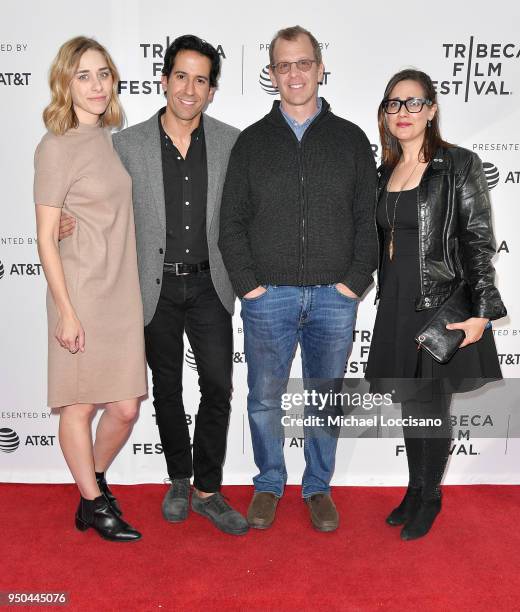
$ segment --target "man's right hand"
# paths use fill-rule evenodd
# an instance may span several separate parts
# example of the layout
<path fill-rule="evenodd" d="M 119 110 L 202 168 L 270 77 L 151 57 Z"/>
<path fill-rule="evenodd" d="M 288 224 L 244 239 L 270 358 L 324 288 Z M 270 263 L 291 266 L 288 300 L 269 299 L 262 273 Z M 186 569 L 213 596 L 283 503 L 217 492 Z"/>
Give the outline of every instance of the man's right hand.
<path fill-rule="evenodd" d="M 258 287 L 247 293 L 242 297 L 245 299 L 251 299 L 256 298 L 260 296 L 268 290 L 266 288 L 262 286 L 258 286 Z"/>
<path fill-rule="evenodd" d="M 74 230 L 76 222 L 75 218 L 62 211 L 60 218 L 59 233 L 58 238 L 60 241 L 67 237 L 71 236 Z"/>

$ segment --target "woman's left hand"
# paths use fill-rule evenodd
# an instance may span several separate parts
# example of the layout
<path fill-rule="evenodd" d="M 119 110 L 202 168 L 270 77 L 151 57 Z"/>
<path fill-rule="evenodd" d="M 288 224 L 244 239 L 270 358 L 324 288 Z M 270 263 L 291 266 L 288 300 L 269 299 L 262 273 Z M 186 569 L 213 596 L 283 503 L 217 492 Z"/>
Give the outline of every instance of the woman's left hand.
<path fill-rule="evenodd" d="M 472 317 L 462 322 L 447 324 L 446 327 L 449 330 L 463 330 L 465 337 L 459 348 L 461 348 L 476 342 L 481 339 L 482 336 L 489 319 L 483 318 Z"/>

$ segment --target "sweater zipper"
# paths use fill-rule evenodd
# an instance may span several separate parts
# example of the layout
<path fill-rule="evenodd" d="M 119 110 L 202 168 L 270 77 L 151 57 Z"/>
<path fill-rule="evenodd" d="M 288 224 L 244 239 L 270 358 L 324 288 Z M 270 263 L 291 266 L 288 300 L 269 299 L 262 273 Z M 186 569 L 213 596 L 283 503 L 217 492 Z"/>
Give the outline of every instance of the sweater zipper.
<path fill-rule="evenodd" d="M 305 275 L 304 271 L 305 267 L 305 193 L 304 176 L 303 161 L 302 146 L 303 140 L 306 136 L 308 131 L 312 128 L 315 122 L 313 122 L 306 130 L 300 142 L 290 126 L 286 125 L 287 128 L 291 133 L 297 145 L 298 170 L 299 178 L 300 200 L 301 231 L 300 250 L 299 272 L 298 277 L 298 285 L 301 286 L 304 284 L 304 279 Z"/>
<path fill-rule="evenodd" d="M 299 284 L 300 286 L 304 285 L 305 275 L 305 249 L 306 245 L 305 240 L 305 230 L 306 232 L 305 219 L 306 210 L 305 201 L 305 181 L 303 159 L 303 147 L 304 141 L 309 133 L 319 121 L 323 119 L 327 114 L 320 115 L 307 127 L 300 142 L 293 131 L 288 124 L 286 129 L 289 129 L 297 143 L 297 151 L 299 168 L 300 196 L 301 231 L 301 248 L 300 261 Z"/>
<path fill-rule="evenodd" d="M 284 119 L 285 128 L 289 130 L 297 144 L 297 150 L 300 190 L 301 239 L 300 244 L 301 248 L 299 270 L 299 278 L 298 283 L 301 287 L 304 283 L 305 275 L 305 215 L 306 210 L 305 205 L 305 187 L 303 161 L 303 142 L 310 130 L 327 116 L 329 109 L 327 111 L 317 116 L 305 131 L 300 142 L 294 132 Z"/>
<path fill-rule="evenodd" d="M 301 225 L 301 248 L 300 265 L 299 284 L 303 285 L 304 278 L 305 254 L 305 191 L 302 156 L 302 146 L 301 141 L 298 141 L 298 157 L 300 181 L 300 203 Z"/>

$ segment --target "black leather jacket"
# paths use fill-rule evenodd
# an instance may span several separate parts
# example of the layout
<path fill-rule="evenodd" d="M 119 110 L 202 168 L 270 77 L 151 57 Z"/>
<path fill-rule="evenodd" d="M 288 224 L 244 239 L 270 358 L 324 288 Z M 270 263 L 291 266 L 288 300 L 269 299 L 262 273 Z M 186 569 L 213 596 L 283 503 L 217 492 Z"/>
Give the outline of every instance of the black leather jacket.
<path fill-rule="evenodd" d="M 418 191 L 418 208 L 421 293 L 416 299 L 416 311 L 438 307 L 449 297 L 461 280 L 465 279 L 470 288 L 472 300 L 472 316 L 494 320 L 506 315 L 507 311 L 494 284 L 495 271 L 492 262 L 496 249 L 492 227 L 490 201 L 486 179 L 479 157 L 471 151 L 458 147 L 439 149 L 423 174 Z M 392 173 L 382 165 L 379 169 L 378 200 Z M 384 238 L 382 230 L 378 226 L 379 248 L 378 277 L 381 271 Z M 376 298 L 380 296 L 378 287 Z"/>

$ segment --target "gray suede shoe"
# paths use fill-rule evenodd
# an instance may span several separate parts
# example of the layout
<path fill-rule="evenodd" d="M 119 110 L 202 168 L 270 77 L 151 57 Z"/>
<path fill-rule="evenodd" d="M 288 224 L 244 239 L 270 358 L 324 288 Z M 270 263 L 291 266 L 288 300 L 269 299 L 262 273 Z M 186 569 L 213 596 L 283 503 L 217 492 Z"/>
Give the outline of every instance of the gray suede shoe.
<path fill-rule="evenodd" d="M 190 486 L 190 479 L 175 479 L 171 480 L 171 484 L 162 502 L 162 510 L 163 516 L 167 521 L 176 523 L 184 521 L 188 517 Z"/>
<path fill-rule="evenodd" d="M 193 511 L 210 519 L 216 527 L 225 533 L 233 535 L 241 535 L 247 533 L 249 526 L 245 518 L 237 511 L 232 508 L 221 494 L 217 492 L 206 498 L 201 498 L 195 492 L 192 496 L 191 504 Z"/>

